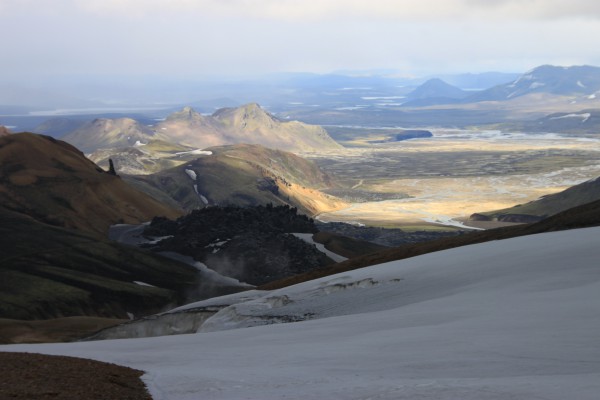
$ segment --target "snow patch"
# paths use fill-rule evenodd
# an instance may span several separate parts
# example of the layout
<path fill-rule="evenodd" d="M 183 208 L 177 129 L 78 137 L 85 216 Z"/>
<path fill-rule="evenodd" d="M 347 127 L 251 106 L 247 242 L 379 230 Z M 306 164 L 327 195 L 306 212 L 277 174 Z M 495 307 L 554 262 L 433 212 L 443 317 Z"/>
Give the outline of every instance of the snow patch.
<path fill-rule="evenodd" d="M 134 146 L 138 147 L 147 145 L 147 143 L 143 143 L 139 140 L 137 140 L 134 144 Z"/>
<path fill-rule="evenodd" d="M 185 169 L 185 173 L 193 180 L 196 181 L 197 179 L 197 175 L 195 171 L 190 169 Z"/>
<path fill-rule="evenodd" d="M 529 89 L 534 89 L 545 86 L 545 83 L 541 82 L 533 82 L 529 87 Z"/>
<path fill-rule="evenodd" d="M 191 154 L 192 155 L 212 155 L 213 153 L 214 152 L 200 149 L 196 149 L 196 150 L 187 151 L 183 152 L 177 152 L 173 154 L 180 156 L 183 155 Z"/>
<path fill-rule="evenodd" d="M 156 244 L 163 240 L 168 239 L 173 237 L 173 235 L 168 235 L 166 236 L 156 237 L 152 237 L 144 243 L 149 244 L 151 245 Z"/>
<path fill-rule="evenodd" d="M 577 86 L 578 86 L 582 88 L 586 88 L 586 84 L 585 86 L 579 79 L 577 82 Z"/>
<path fill-rule="evenodd" d="M 156 286 L 140 281 L 133 281 L 133 283 L 134 283 L 141 286 L 152 287 L 156 287 Z"/>
<path fill-rule="evenodd" d="M 582 118 L 582 121 L 580 122 L 584 123 L 591 117 L 591 113 L 585 113 L 577 114 L 573 113 L 571 114 L 567 114 L 562 116 L 554 117 L 549 118 L 552 120 L 570 118 Z"/>
<path fill-rule="evenodd" d="M 315 245 L 320 252 L 325 253 L 328 257 L 337 262 L 341 262 L 347 260 L 347 258 L 337 254 L 329 250 L 322 244 L 314 241 L 312 233 L 291 233 L 296 237 L 310 244 Z"/>

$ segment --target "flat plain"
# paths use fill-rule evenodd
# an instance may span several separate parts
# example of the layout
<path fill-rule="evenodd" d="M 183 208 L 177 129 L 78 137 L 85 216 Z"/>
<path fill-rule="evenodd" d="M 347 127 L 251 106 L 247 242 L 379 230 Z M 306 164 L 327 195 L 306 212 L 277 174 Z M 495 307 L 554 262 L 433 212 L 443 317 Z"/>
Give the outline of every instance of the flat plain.
<path fill-rule="evenodd" d="M 582 182 L 600 176 L 600 139 L 553 134 L 534 134 L 452 129 L 430 129 L 434 134 L 433 138 L 374 144 L 370 143 L 373 138 L 385 136 L 385 129 L 374 133 L 373 129 L 365 129 L 365 135 L 342 143 L 347 146 L 344 150 L 314 154 L 305 154 L 338 180 L 346 190 L 364 194 L 363 198 L 352 202 L 351 206 L 342 210 L 319 214 L 320 221 L 341 221 L 388 227 L 431 228 L 437 225 L 461 227 L 472 213 L 504 208 L 531 201 L 548 194 L 555 193 Z M 477 226 L 469 221 L 470 226 Z"/>

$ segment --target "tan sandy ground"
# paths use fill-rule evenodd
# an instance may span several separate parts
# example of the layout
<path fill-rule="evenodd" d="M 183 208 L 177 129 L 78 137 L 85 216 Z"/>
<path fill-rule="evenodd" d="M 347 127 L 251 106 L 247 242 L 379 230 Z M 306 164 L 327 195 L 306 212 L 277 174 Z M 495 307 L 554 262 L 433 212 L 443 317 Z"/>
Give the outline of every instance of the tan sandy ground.
<path fill-rule="evenodd" d="M 530 166 L 532 173 L 516 175 L 485 175 L 474 177 L 436 177 L 417 179 L 403 179 L 387 180 L 382 176 L 380 180 L 361 183 L 361 189 L 385 193 L 407 193 L 413 198 L 407 199 L 353 204 L 342 210 L 322 213 L 318 218 L 323 221 L 359 222 L 367 225 L 386 226 L 399 226 L 434 223 L 452 225 L 456 221 L 465 221 L 473 213 L 505 208 L 535 200 L 544 195 L 555 193 L 582 182 L 600 176 L 600 165 L 582 165 L 578 167 L 563 167 L 558 164 L 553 171 L 535 172 L 541 165 L 534 164 Z M 526 152 L 532 150 L 573 150 L 600 151 L 600 142 L 581 140 L 577 138 L 554 140 L 489 140 L 449 138 L 442 140 L 413 140 L 384 147 L 348 149 L 346 156 L 359 158 L 367 156 L 374 151 L 380 152 L 435 153 L 481 151 L 514 152 Z M 330 153 L 326 157 L 344 157 Z M 451 134 L 452 130 L 442 131 Z"/>

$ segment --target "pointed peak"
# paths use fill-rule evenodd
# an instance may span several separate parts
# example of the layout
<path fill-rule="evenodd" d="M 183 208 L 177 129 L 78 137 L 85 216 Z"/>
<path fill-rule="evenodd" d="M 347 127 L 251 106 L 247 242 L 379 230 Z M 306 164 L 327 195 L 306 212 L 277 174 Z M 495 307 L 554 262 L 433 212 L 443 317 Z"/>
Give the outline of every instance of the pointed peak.
<path fill-rule="evenodd" d="M 201 114 L 196 111 L 191 107 L 190 106 L 186 106 L 180 111 L 178 111 L 171 114 L 166 118 L 167 120 L 184 119 L 197 119 L 202 118 Z"/>

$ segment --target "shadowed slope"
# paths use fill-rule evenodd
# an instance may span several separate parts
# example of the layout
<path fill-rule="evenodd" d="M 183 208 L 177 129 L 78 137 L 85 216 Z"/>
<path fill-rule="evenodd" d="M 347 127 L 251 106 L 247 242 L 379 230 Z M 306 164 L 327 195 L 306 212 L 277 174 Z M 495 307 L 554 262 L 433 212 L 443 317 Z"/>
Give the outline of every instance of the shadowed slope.
<path fill-rule="evenodd" d="M 43 224 L 29 217 L 0 207 L 0 314 L 0 318 L 25 319 L 41 319 L 80 315 L 128 318 L 127 312 L 137 315 L 143 315 L 159 311 L 165 307 L 195 298 L 198 282 L 196 269 L 185 264 L 170 260 L 143 250 L 122 245 L 85 234 Z"/>

